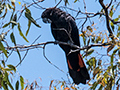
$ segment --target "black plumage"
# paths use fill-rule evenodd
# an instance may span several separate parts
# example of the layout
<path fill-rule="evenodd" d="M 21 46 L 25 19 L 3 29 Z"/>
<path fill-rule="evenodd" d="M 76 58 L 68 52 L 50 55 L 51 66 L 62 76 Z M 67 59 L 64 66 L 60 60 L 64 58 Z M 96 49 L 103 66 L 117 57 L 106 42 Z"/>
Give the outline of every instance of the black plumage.
<path fill-rule="evenodd" d="M 63 11 L 58 8 L 49 8 L 47 9 L 43 12 L 41 18 L 42 16 L 43 22 L 47 23 L 51 23 L 51 31 L 55 40 L 65 42 L 79 46 L 80 46 L 79 38 L 79 34 L 78 29 L 76 25 L 75 20 L 70 14 L 67 14 L 67 13 Z M 74 52 L 70 53 L 71 50 L 75 50 L 75 48 L 65 45 L 61 45 L 63 44 L 59 45 L 64 51 L 65 52 L 68 65 L 69 73 L 73 80 L 75 84 L 83 83 L 84 84 L 85 84 L 87 79 L 88 81 L 90 78 L 87 70 L 81 55 L 79 52 L 79 51 Z"/>

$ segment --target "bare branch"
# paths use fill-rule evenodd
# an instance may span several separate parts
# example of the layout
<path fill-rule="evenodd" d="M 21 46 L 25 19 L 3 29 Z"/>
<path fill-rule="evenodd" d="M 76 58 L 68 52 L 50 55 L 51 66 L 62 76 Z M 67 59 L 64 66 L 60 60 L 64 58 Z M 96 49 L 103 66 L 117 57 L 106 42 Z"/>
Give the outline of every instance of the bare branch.
<path fill-rule="evenodd" d="M 46 57 L 45 52 L 45 47 L 47 44 L 48 43 L 44 44 L 43 51 L 43 55 L 48 62 L 56 68 L 67 75 L 68 74 L 64 72 L 64 71 L 54 64 Z"/>
<path fill-rule="evenodd" d="M 32 44 L 34 44 L 41 36 L 42 35 L 39 35 Z"/>
<path fill-rule="evenodd" d="M 27 56 L 28 52 L 29 49 L 28 49 L 22 59 L 16 66 L 17 67 L 22 63 L 26 56 Z"/>
<path fill-rule="evenodd" d="M 60 0 L 56 6 L 53 8 L 55 8 L 60 4 L 62 0 Z"/>
<path fill-rule="evenodd" d="M 13 47 L 6 47 L 4 48 L 8 50 L 12 50 L 16 51 L 16 47 L 19 51 L 24 51 L 29 49 L 30 51 L 30 49 L 39 48 L 44 48 L 46 44 L 54 44 L 65 45 L 70 46 L 77 49 L 81 50 L 88 49 L 94 47 L 96 47 L 101 46 L 99 47 L 104 46 L 110 45 L 113 43 L 108 42 L 100 44 L 93 44 L 86 46 L 82 47 L 82 48 L 76 45 L 64 42 L 56 41 L 47 41 L 49 42 L 45 42 L 36 44 L 28 45 L 29 46 L 24 45 L 18 46 L 17 45 Z"/>
<path fill-rule="evenodd" d="M 45 8 L 44 8 L 37 3 L 40 1 L 36 2 L 33 0 L 32 0 L 34 3 L 35 4 L 42 9 L 47 9 Z M 39 2 L 43 2 L 45 0 L 42 0 Z"/>
<path fill-rule="evenodd" d="M 75 18 L 76 20 L 81 19 L 91 18 L 97 16 L 98 15 L 102 15 L 106 16 L 106 14 L 102 12 L 96 12 L 98 13 L 90 12 L 83 12 L 80 10 L 76 10 L 68 7 L 60 6 L 60 8 L 65 8 L 71 10 L 78 13 L 77 14 L 75 17 L 79 16 L 77 15 L 80 14 L 88 15 L 85 17 Z M 108 15 L 108 19 L 114 24 L 116 24 L 120 23 L 120 21 L 116 21 L 113 19 Z M 110 3 L 109 5 L 111 5 Z"/>
<path fill-rule="evenodd" d="M 101 5 L 105 12 L 106 22 L 107 28 L 110 34 L 108 35 L 111 36 L 112 41 L 113 39 L 113 33 L 110 27 L 109 23 L 109 19 L 108 8 L 107 9 L 103 2 L 103 0 L 99 0 L 100 5 Z M 110 3 L 109 6 L 111 5 Z"/>
<path fill-rule="evenodd" d="M 111 0 L 111 1 L 108 6 L 107 9 L 110 7 L 113 1 L 114 0 Z"/>

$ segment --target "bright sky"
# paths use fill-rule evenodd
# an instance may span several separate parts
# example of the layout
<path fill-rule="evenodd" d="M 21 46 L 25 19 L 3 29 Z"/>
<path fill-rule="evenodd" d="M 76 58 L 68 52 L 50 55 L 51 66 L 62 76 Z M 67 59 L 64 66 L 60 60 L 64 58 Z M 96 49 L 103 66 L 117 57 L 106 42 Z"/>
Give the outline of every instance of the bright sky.
<path fill-rule="evenodd" d="M 64 71 L 66 73 L 64 73 L 57 69 L 49 63 L 47 61 L 44 57 L 43 54 L 43 49 L 40 48 L 40 49 L 29 50 L 28 54 L 22 63 L 17 69 L 18 73 L 24 77 L 22 78 L 24 78 L 30 82 L 30 83 L 34 81 L 35 80 L 37 80 L 41 86 L 45 87 L 43 88 L 48 88 L 51 80 L 63 80 L 67 81 L 68 80 L 66 74 L 68 70 L 66 62 L 66 59 L 64 53 L 58 45 L 57 45 L 50 44 L 46 46 L 46 55 L 49 60 L 54 64 Z M 54 40 L 51 33 L 50 25 L 42 22 L 42 19 L 40 19 L 36 22 L 43 28 L 38 28 L 34 25 L 32 24 L 31 28 L 28 34 L 27 38 L 29 41 L 29 43 L 27 43 L 21 38 L 17 29 L 14 29 L 13 31 L 16 35 L 17 44 L 24 45 L 29 45 L 40 35 L 42 36 L 37 40 L 35 44 L 50 41 L 54 41 Z M 100 10 L 101 7 L 97 1 L 95 3 L 95 0 L 84 0 L 86 1 L 87 11 L 90 12 L 95 12 L 95 13 Z M 70 7 L 77 10 L 80 8 L 80 11 L 81 9 L 84 13 L 84 8 L 82 0 L 79 0 L 81 1 L 77 3 L 73 3 L 74 0 L 71 0 L 69 7 Z M 36 19 L 41 17 L 41 13 L 45 10 L 34 8 L 36 7 L 30 7 L 29 9 L 31 10 L 32 16 Z M 14 63 L 15 66 L 19 61 L 19 58 L 17 54 L 18 53 L 14 53 L 13 55 L 9 57 L 8 61 L 9 65 Z M 55 6 L 55 0 L 46 0 L 44 2 L 39 4 L 40 5 L 43 7 L 47 7 L 47 8 Z M 24 14 L 20 20 L 21 24 L 21 28 L 24 34 L 26 32 L 27 28 L 27 23 L 28 23 L 26 18 L 24 18 Z M 70 11 L 68 10 L 71 15 L 74 16 L 77 14 L 72 11 Z M 58 6 L 63 6 L 63 1 L 62 3 Z M 97 24 L 100 21 L 96 21 Z M 104 25 L 102 22 L 100 25 Z M 78 22 L 77 20 L 77 24 L 78 26 Z M 82 24 L 83 20 L 82 22 L 79 24 Z M 18 75 L 14 76 L 17 77 L 17 76 Z M 82 84 L 79 85 L 82 86 Z M 94 20 L 97 18 L 93 19 Z M 22 56 L 24 53 L 23 51 L 23 53 Z M 12 43 L 11 45 L 13 45 Z M 41 81 L 40 79 L 41 77 Z M 56 0 L 57 1 L 59 0 Z M 72 83 L 72 80 L 71 81 Z"/>

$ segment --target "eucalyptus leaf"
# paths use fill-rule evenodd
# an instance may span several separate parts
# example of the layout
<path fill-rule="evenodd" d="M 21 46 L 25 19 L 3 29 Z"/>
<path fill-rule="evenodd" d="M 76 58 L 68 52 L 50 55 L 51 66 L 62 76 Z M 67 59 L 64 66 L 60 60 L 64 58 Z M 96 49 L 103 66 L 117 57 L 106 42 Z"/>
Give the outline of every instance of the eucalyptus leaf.
<path fill-rule="evenodd" d="M 10 35 L 11 40 L 15 45 L 16 47 L 16 42 L 13 31 Z"/>
<path fill-rule="evenodd" d="M 18 90 L 19 90 L 19 81 L 17 81 L 15 85 L 15 89 Z"/>
<path fill-rule="evenodd" d="M 22 32 L 20 26 L 19 22 L 18 24 L 18 28 L 20 36 L 22 36 L 23 39 L 27 42 L 29 42 Z"/>
<path fill-rule="evenodd" d="M 15 73 L 16 71 L 16 67 L 10 64 L 11 65 L 7 65 L 10 69 L 14 70 Z"/>
<path fill-rule="evenodd" d="M 24 88 L 24 79 L 21 75 L 20 78 L 20 80 L 21 90 L 25 89 Z"/>
<path fill-rule="evenodd" d="M 8 58 L 7 53 L 7 49 L 6 51 L 1 41 L 0 42 L 0 50 L 2 50 L 5 56 Z"/>
<path fill-rule="evenodd" d="M 30 31 L 31 22 L 32 21 L 28 20 L 28 28 L 26 32 L 26 37 L 28 35 L 29 29 Z"/>
<path fill-rule="evenodd" d="M 38 25 L 31 15 L 31 14 L 30 10 L 26 8 L 26 10 L 25 15 L 27 19 L 28 17 L 28 21 L 29 20 L 35 25 L 40 28 L 42 27 Z"/>

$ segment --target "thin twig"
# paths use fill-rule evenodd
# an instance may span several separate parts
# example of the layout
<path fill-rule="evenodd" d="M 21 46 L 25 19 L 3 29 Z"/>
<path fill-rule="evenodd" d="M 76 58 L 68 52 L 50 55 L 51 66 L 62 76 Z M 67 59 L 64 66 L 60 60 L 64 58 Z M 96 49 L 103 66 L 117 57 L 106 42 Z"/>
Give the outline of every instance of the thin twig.
<path fill-rule="evenodd" d="M 16 66 L 17 67 L 21 64 L 27 55 L 29 50 L 30 49 L 28 49 L 22 59 Z"/>
<path fill-rule="evenodd" d="M 81 32 L 83 32 L 83 30 L 84 26 L 87 21 L 87 17 L 83 23 L 79 28 L 81 28 Z"/>
<path fill-rule="evenodd" d="M 55 8 L 60 4 L 62 0 L 60 0 L 56 6 L 53 8 Z"/>
<path fill-rule="evenodd" d="M 114 0 L 111 0 L 111 1 L 107 7 L 107 9 L 110 7 L 113 1 Z"/>
<path fill-rule="evenodd" d="M 47 9 L 45 8 L 44 8 L 37 3 L 39 2 L 34 2 L 36 1 L 32 0 L 37 6 L 43 9 Z M 41 2 L 45 1 L 43 0 L 39 1 Z"/>
<path fill-rule="evenodd" d="M 22 11 L 21 9 L 21 12 L 17 20 L 19 20 L 22 15 L 23 11 L 27 8 L 33 5 L 34 4 L 36 4 L 40 2 L 43 2 L 45 0 L 40 0 L 37 2 L 31 3 L 30 5 L 26 6 L 25 7 Z M 46 8 L 40 7 L 44 9 Z"/>
<path fill-rule="evenodd" d="M 112 41 L 113 39 L 113 33 L 110 27 L 109 23 L 109 19 L 108 8 L 107 9 L 103 2 L 103 0 L 99 0 L 100 5 L 101 5 L 105 12 L 106 21 L 106 25 L 109 32 L 109 36 L 111 36 Z M 110 3 L 109 6 L 111 5 Z"/>
<path fill-rule="evenodd" d="M 44 44 L 43 51 L 43 55 L 48 62 L 56 68 L 67 75 L 65 72 L 54 64 L 46 57 L 45 52 L 45 46 L 48 44 Z"/>
<path fill-rule="evenodd" d="M 16 66 L 17 67 L 21 64 L 27 55 L 29 49 L 27 49 L 25 54 L 23 58 Z M 39 38 L 41 35 L 39 35 L 31 45 L 35 43 Z"/>
<path fill-rule="evenodd" d="M 11 50 L 11 51 L 8 56 L 9 58 L 11 56 L 14 50 L 15 49 Z M 6 58 L 5 62 L 7 62 L 8 58 Z"/>
<path fill-rule="evenodd" d="M 106 16 L 106 14 L 102 12 L 92 13 L 94 12 L 83 12 L 80 10 L 76 10 L 72 8 L 61 6 L 58 8 L 65 8 L 78 13 L 77 14 L 77 15 L 74 17 L 78 16 L 78 14 L 82 14 L 86 15 L 87 13 L 87 16 L 85 17 L 75 18 L 75 20 L 82 19 L 90 18 L 94 17 L 98 15 L 102 15 Z M 116 24 L 120 23 L 120 21 L 116 21 L 109 16 L 108 15 L 108 19 L 114 24 Z M 109 5 L 111 5 L 110 3 Z"/>
<path fill-rule="evenodd" d="M 32 44 L 34 44 L 41 36 L 40 34 L 34 41 Z"/>

